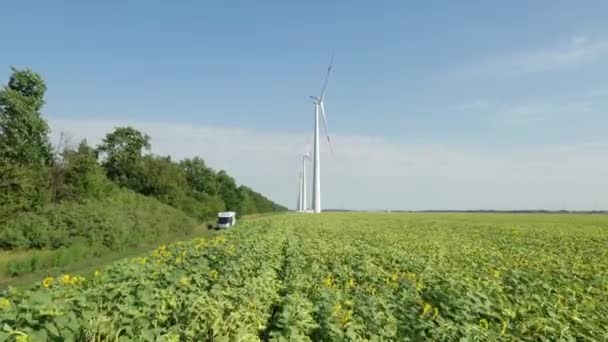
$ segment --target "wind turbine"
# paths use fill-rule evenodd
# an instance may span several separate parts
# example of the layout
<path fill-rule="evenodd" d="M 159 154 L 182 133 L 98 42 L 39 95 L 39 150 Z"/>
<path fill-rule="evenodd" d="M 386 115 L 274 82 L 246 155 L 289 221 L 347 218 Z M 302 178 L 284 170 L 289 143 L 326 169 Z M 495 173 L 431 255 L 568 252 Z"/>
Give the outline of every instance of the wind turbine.
<path fill-rule="evenodd" d="M 297 198 L 296 211 L 302 211 L 302 172 L 299 172 L 298 177 L 298 194 Z"/>
<path fill-rule="evenodd" d="M 332 55 L 322 88 L 321 93 L 319 97 L 314 96 L 310 96 L 314 104 L 315 121 L 314 119 L 314 141 L 313 164 L 313 209 L 315 213 L 321 213 L 321 196 L 320 173 L 320 154 L 319 131 L 319 112 L 322 113 L 325 132 L 330 150 L 331 152 L 331 144 L 327 128 L 327 122 L 324 107 L 324 97 L 333 63 L 333 55 Z"/>
<path fill-rule="evenodd" d="M 302 158 L 301 184 L 300 195 L 301 202 L 300 207 L 303 212 L 306 212 L 308 208 L 307 199 L 306 171 L 306 161 L 310 159 L 310 157 L 308 153 L 308 145 L 306 145 L 305 152 Z"/>

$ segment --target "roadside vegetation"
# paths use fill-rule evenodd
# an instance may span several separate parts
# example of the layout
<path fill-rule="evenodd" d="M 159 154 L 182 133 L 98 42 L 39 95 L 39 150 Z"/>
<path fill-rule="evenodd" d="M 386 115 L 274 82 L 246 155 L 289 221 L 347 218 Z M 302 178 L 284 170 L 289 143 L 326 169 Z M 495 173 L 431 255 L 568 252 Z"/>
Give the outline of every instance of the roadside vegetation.
<path fill-rule="evenodd" d="M 118 127 L 108 134 L 98 146 L 92 146 L 86 141 L 72 142 L 64 133 L 55 147 L 49 140 L 50 128 L 41 113 L 45 102 L 46 84 L 40 75 L 28 69 L 14 70 L 7 84 L 0 91 L 0 257 L 0 284 L 5 277 L 15 277 L 34 272 L 54 269 L 81 262 L 83 258 L 99 258 L 163 240 L 191 236 L 201 224 L 214 216 L 220 210 L 234 210 L 241 215 L 286 210 L 245 185 L 237 185 L 236 181 L 223 170 L 216 171 L 206 165 L 202 158 L 196 157 L 175 161 L 169 157 L 151 154 L 151 137 L 132 127 Z"/>

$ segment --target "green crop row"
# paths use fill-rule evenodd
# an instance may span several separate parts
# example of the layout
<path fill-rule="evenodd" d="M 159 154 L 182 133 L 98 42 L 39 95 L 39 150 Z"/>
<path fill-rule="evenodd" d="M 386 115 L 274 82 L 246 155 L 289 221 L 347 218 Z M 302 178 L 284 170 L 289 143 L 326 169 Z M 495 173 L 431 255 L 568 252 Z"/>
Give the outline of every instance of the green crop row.
<path fill-rule="evenodd" d="M 158 341 L 311 341 L 405 341 L 409 340 L 598 341 L 608 340 L 608 217 L 471 215 L 347 214 L 277 215 L 245 223 L 210 240 L 197 239 L 160 247 L 149 255 L 116 263 L 89 279 L 67 274 L 57 279 L 47 278 L 30 290 L 11 289 L 0 295 L 1 340 Z"/>

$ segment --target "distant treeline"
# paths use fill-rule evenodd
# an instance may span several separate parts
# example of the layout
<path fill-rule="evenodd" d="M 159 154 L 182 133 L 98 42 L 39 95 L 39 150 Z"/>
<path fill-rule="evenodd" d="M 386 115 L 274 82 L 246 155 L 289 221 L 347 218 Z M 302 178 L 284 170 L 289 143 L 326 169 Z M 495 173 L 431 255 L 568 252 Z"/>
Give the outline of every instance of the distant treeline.
<path fill-rule="evenodd" d="M 417 212 L 434 212 L 441 213 L 439 212 L 450 213 L 511 213 L 515 214 L 519 213 L 524 214 L 538 213 L 555 214 L 599 214 L 608 213 L 608 211 L 581 211 L 559 210 L 425 210 Z"/>
<path fill-rule="evenodd" d="M 535 213 L 558 214 L 608 214 L 608 211 L 601 210 L 581 211 L 559 210 L 420 210 L 416 211 L 400 210 L 360 210 L 338 209 L 325 209 L 324 212 L 377 212 L 404 213 L 499 213 L 528 214 Z"/>
<path fill-rule="evenodd" d="M 108 133 L 98 146 L 90 146 L 85 139 L 73 146 L 65 137 L 54 147 L 49 140 L 49 126 L 41 114 L 47 88 L 41 76 L 30 70 L 13 70 L 7 85 L 0 92 L 0 249 L 29 248 L 57 248 L 71 244 L 75 240 L 98 244 L 112 248 L 125 243 L 164 232 L 189 230 L 198 222 L 211 218 L 220 210 L 233 210 L 240 214 L 248 214 L 287 210 L 244 185 L 238 186 L 233 178 L 224 171 L 217 172 L 205 164 L 202 158 L 196 157 L 174 162 L 169 156 L 160 156 L 149 153 L 151 146 L 150 136 L 132 127 L 119 127 Z M 167 205 L 178 210 L 163 209 Z M 162 228 L 152 221 L 162 222 Z"/>

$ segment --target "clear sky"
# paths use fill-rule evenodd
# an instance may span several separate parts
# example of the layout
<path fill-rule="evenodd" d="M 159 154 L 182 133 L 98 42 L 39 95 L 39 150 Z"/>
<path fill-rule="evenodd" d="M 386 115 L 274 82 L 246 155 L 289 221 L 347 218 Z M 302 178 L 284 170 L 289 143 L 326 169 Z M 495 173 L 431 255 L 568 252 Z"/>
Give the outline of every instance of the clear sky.
<path fill-rule="evenodd" d="M 12 66 L 29 67 L 42 74 L 49 87 L 45 112 L 56 136 L 60 130 L 95 143 L 115 125 L 131 124 L 152 135 L 153 152 L 179 158 L 198 154 L 214 167 L 227 169 L 238 180 L 289 206 L 295 205 L 298 157 L 312 131 L 312 106 L 307 97 L 319 92 L 330 55 L 335 52 L 335 64 L 327 95 L 326 106 L 335 155 L 323 154 L 322 170 L 324 207 L 415 209 L 532 209 L 608 209 L 608 26 L 606 1 L 306 1 L 174 1 L 7 1 L 0 3 L 0 25 L 3 35 L 0 51 L 0 79 L 6 82 Z"/>

